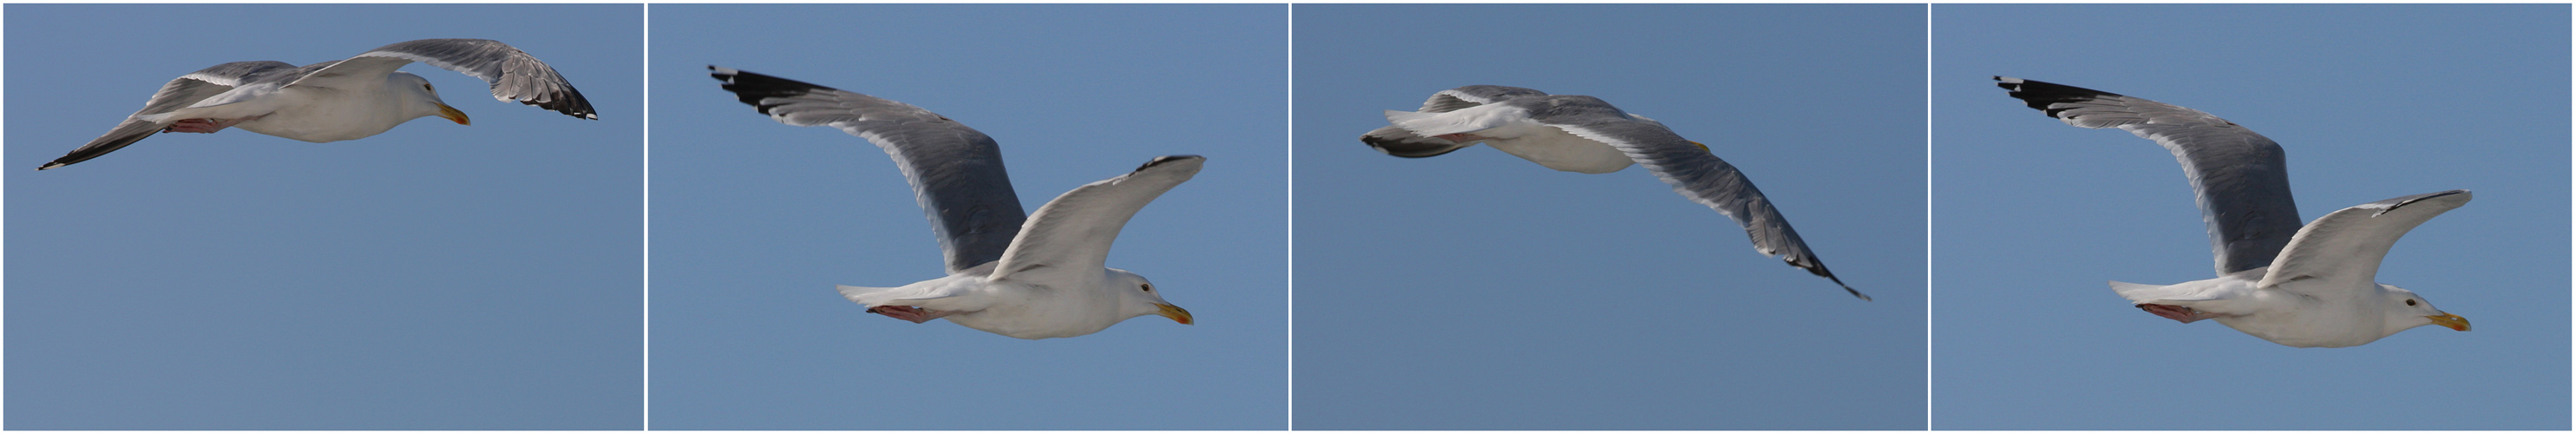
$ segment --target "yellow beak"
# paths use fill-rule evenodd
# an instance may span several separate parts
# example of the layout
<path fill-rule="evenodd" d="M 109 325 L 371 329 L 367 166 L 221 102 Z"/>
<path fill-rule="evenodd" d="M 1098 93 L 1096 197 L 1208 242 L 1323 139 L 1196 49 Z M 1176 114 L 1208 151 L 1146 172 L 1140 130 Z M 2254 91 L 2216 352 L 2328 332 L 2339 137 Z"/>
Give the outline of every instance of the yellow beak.
<path fill-rule="evenodd" d="M 466 114 L 450 106 L 440 103 L 433 103 L 438 105 L 440 112 L 437 116 L 450 120 L 461 125 L 470 125 L 470 120 Z"/>
<path fill-rule="evenodd" d="M 1688 141 L 1693 145 L 1697 146 L 1705 152 L 1712 152 L 1706 145 L 1695 141 Z"/>
<path fill-rule="evenodd" d="M 1168 318 L 1185 325 L 1193 324 L 1193 318 L 1191 314 L 1184 309 L 1171 304 L 1155 303 L 1159 310 L 1158 315 Z"/>
<path fill-rule="evenodd" d="M 2447 313 L 2442 315 L 2425 316 L 2435 324 L 2459 331 L 2469 331 L 2471 328 L 2470 323 L 2464 318 L 2457 315 Z"/>

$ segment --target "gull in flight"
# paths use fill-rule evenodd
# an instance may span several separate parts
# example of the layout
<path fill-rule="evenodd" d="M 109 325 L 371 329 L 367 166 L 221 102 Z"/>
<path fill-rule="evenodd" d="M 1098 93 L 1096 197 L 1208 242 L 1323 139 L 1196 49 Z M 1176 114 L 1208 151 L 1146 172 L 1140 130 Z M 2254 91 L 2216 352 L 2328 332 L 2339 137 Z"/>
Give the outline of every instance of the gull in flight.
<path fill-rule="evenodd" d="M 2344 208 L 2302 226 L 2291 196 L 2282 149 L 2277 143 L 2242 126 L 2197 110 L 2107 92 L 2008 77 L 1994 77 L 2010 96 L 2068 124 L 2086 128 L 2120 128 L 2164 146 L 2179 160 L 2195 190 L 2213 246 L 2217 278 L 2167 285 L 2110 282 L 2114 291 L 2148 313 L 2185 323 L 2211 319 L 2257 338 L 2292 347 L 2345 347 L 2366 344 L 2414 327 L 2437 325 L 2460 331 L 2471 329 L 2467 319 L 2440 310 L 2414 291 L 2375 282 L 2375 272 L 2396 240 L 2423 222 L 2472 200 L 2469 190 L 2455 190 L 2405 196 Z"/>
<path fill-rule="evenodd" d="M 253 132 L 315 143 L 357 139 L 373 136 L 413 119 L 435 115 L 465 125 L 470 120 L 463 112 L 444 104 L 428 80 L 396 68 L 418 61 L 489 81 L 495 99 L 523 103 L 585 119 L 597 119 L 590 103 L 553 68 L 522 51 L 498 41 L 478 39 L 424 39 L 386 45 L 350 58 L 299 67 L 274 60 L 224 63 L 170 80 L 140 109 L 104 135 L 39 168 L 52 169 L 96 158 L 161 132 L 213 133 L 233 126 Z"/>
<path fill-rule="evenodd" d="M 1022 339 L 1062 338 L 1092 334 L 1132 317 L 1159 315 L 1183 324 L 1193 324 L 1191 313 L 1164 300 L 1153 284 L 1140 275 L 1103 265 L 1113 241 L 1133 215 L 1160 195 L 1195 176 L 1205 159 L 1194 155 L 1160 156 L 1127 174 L 1075 188 L 1042 206 L 1034 215 L 1024 214 L 1007 176 L 996 142 L 978 131 L 930 111 L 896 101 L 712 65 L 710 73 L 743 102 L 782 123 L 795 126 L 831 126 L 874 143 L 890 155 L 909 180 L 943 247 L 948 276 L 893 288 L 838 286 L 840 294 L 874 313 L 918 323 L 941 318 L 971 328 Z"/>
<path fill-rule="evenodd" d="M 1841 282 L 1819 259 L 1767 198 L 1736 168 L 1717 157 L 1703 144 L 1682 138 L 1658 121 L 1622 111 L 1595 96 L 1551 95 L 1535 90 L 1508 86 L 1474 85 L 1437 92 L 1416 112 L 1388 110 L 1384 113 L 1391 125 L 1364 134 L 1360 140 L 1378 150 L 1397 157 L 1420 158 L 1446 154 L 1481 142 L 1551 169 L 1590 174 L 1615 172 L 1639 163 L 1681 195 L 1734 220 L 1746 230 L 1756 251 L 1830 280 L 1863 301 L 1871 298 Z"/>

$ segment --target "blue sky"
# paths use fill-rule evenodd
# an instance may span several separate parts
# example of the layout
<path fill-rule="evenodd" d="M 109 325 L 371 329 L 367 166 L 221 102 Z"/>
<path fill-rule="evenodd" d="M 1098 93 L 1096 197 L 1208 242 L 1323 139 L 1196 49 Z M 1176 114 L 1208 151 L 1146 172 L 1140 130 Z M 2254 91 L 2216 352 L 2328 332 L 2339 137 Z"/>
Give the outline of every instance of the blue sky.
<path fill-rule="evenodd" d="M 2569 428 L 2568 6 L 1941 5 L 1933 8 L 1933 294 L 1934 429 L 2492 429 L 2563 430 Z M 2476 324 L 2472 332 L 2419 327 L 2362 347 L 2300 350 L 2273 344 L 2213 323 L 2179 324 L 2135 310 L 2105 287 L 2105 280 L 2162 284 L 2214 278 L 2203 224 L 2180 168 L 2163 148 L 2121 131 L 2073 128 L 2023 106 L 1992 85 L 1991 75 L 2015 76 L 2125 94 L 2207 111 L 2280 141 L 2303 219 L 2395 196 L 2453 189 L 2473 189 L 2477 200 L 2414 229 L 2388 255 L 2377 280 L 2411 289 Z M 2146 417 L 2166 410 L 2189 412 L 2191 417 Z"/>
<path fill-rule="evenodd" d="M 641 426 L 641 172 L 641 8 L 634 5 L 354 5 L 8 5 L 7 18 L 6 192 L 7 429 L 631 429 Z M 364 140 L 314 144 L 242 131 L 160 135 L 101 158 L 41 173 L 32 169 L 104 133 L 173 77 L 231 60 L 278 60 L 298 65 L 346 58 L 381 45 L 414 39 L 459 37 L 504 40 L 548 62 L 581 89 L 600 113 L 597 122 L 491 99 L 480 80 L 417 63 L 407 67 L 446 91 L 445 100 L 474 117 L 472 127 L 427 118 Z M 545 25 L 495 17 L 551 17 Z"/>
<path fill-rule="evenodd" d="M 653 8 L 653 175 L 652 428 L 671 429 L 1285 429 L 1287 364 L 1286 6 L 1280 5 L 658 5 Z M 1146 275 L 1174 303 L 1193 311 L 1199 323 L 1185 326 L 1157 317 L 1138 318 L 1088 336 L 1027 342 L 942 322 L 914 324 L 871 314 L 835 293 L 832 285 L 893 286 L 942 276 L 938 245 L 895 164 L 878 147 L 834 129 L 786 127 L 738 102 L 705 73 L 711 63 L 917 104 L 978 129 L 998 140 L 1023 203 L 1029 210 L 1074 187 L 1125 173 L 1158 155 L 1196 154 L 1208 157 L 1204 171 L 1142 210 L 1121 234 L 1108 265 Z"/>
<path fill-rule="evenodd" d="M 1923 8 L 1918 5 L 1299 5 L 1296 10 L 1297 429 L 1921 429 L 1923 421 Z M 1433 92 L 1470 84 L 1506 85 L 1603 98 L 1622 109 L 1658 119 L 1745 171 L 1837 274 L 1878 301 L 1855 300 L 1829 282 L 1755 253 L 1737 225 L 1707 208 L 1687 201 L 1639 167 L 1599 176 L 1554 171 L 1482 146 L 1424 160 L 1390 157 L 1357 142 L 1359 134 L 1384 125 L 1383 109 L 1414 110 Z M 1493 27 L 1472 23 L 1529 23 L 1534 16 L 1549 24 Z"/>

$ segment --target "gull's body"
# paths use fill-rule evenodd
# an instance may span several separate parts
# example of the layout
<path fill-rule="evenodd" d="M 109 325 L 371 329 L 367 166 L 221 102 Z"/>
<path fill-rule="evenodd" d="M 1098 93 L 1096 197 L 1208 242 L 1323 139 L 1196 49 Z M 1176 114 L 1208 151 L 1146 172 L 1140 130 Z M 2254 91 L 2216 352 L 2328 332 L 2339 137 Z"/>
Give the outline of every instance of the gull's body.
<path fill-rule="evenodd" d="M 1398 157 L 1419 158 L 1441 155 L 1481 143 L 1555 170 L 1592 174 L 1615 172 L 1639 163 L 1685 198 L 1709 207 L 1742 225 L 1759 253 L 1779 257 L 1791 265 L 1828 279 L 1863 301 L 1870 298 L 1842 283 L 1820 260 L 1763 194 L 1738 169 L 1711 154 L 1706 146 L 1682 138 L 1658 121 L 1622 111 L 1595 97 L 1575 95 L 1551 95 L 1531 89 L 1504 86 L 1474 85 L 1437 92 L 1417 112 L 1385 111 L 1389 124 L 1363 135 L 1362 141 L 1381 151 Z"/>
<path fill-rule="evenodd" d="M 2399 197 L 2342 209 L 2302 226 L 2290 196 L 2283 154 L 2278 144 L 2239 125 L 2196 110 L 2106 92 L 2014 78 L 1995 77 L 2011 96 L 2071 125 L 2088 128 L 2119 128 L 2164 145 L 2181 162 L 2195 190 L 2211 235 L 2217 278 L 2170 285 L 2151 285 L 2111 282 L 2114 291 L 2148 313 L 2186 323 L 2209 319 L 2267 341 L 2294 347 L 2345 347 L 2369 343 L 2404 330 L 2427 325 L 2440 325 L 2462 331 L 2470 329 L 2466 319 L 2441 311 L 2412 291 L 2374 282 L 2377 267 L 2398 238 L 2425 221 L 2468 202 L 2473 196 L 2464 189 Z"/>
<path fill-rule="evenodd" d="M 941 318 L 971 328 L 1022 339 L 1062 338 L 1090 334 L 1137 316 L 1161 315 L 1186 325 L 1194 321 L 1187 311 L 1165 302 L 1149 281 L 1133 273 L 1105 266 L 1106 253 L 1127 221 L 1154 198 L 1195 176 L 1205 159 L 1195 156 L 1161 156 L 1125 175 L 1081 186 L 1047 203 L 1033 215 L 1023 213 L 1003 167 L 997 145 L 990 137 L 938 114 L 895 101 L 732 69 L 709 67 L 727 90 L 782 123 L 798 126 L 830 125 L 882 147 L 905 173 L 943 245 L 948 276 L 892 288 L 839 286 L 840 294 L 873 312 L 918 323 Z"/>
<path fill-rule="evenodd" d="M 231 126 L 263 134 L 316 143 L 358 139 L 378 134 L 416 118 L 437 116 L 466 125 L 467 115 L 445 104 L 425 78 L 395 69 L 416 61 L 464 73 L 490 82 L 495 99 L 519 102 L 586 119 L 597 119 L 589 103 L 554 69 L 522 51 L 497 41 L 476 39 L 425 39 L 386 45 L 348 59 L 301 66 L 272 61 L 233 62 L 206 68 L 169 81 L 140 109 L 108 133 L 43 166 L 40 170 L 68 165 L 101 156 L 161 132 L 212 133 Z"/>

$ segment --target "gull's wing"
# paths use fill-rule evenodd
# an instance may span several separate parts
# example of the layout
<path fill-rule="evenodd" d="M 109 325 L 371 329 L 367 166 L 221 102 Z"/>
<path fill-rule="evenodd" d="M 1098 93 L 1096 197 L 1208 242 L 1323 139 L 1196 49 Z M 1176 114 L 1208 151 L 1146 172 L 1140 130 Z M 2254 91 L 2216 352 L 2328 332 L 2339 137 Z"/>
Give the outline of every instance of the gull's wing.
<path fill-rule="evenodd" d="M 160 132 L 170 124 L 137 119 L 143 116 L 168 112 L 188 107 L 202 100 L 222 93 L 242 84 L 296 72 L 294 65 L 273 61 L 248 61 L 225 63 L 197 71 L 169 81 L 148 100 L 145 107 L 131 115 L 109 132 L 57 159 L 40 166 L 39 171 L 77 163 L 109 153 Z"/>
<path fill-rule="evenodd" d="M 951 119 L 911 105 L 852 92 L 710 65 L 711 76 L 725 83 L 722 87 L 781 123 L 797 126 L 830 126 L 870 141 L 887 152 L 907 178 L 941 242 L 950 274 L 1002 259 L 1027 218 L 1012 188 L 995 140 Z"/>
<path fill-rule="evenodd" d="M 1399 127 L 1391 125 L 1364 134 L 1361 141 L 1380 151 L 1394 156 L 1410 158 L 1420 158 L 1440 155 L 1470 146 L 1475 143 L 1460 143 L 1433 137 L 1423 137 Z M 1487 85 L 1472 85 L 1438 92 L 1426 100 L 1419 112 L 1426 113 L 1443 113 L 1523 96 L 1548 95 L 1543 92 L 1527 88 Z"/>
<path fill-rule="evenodd" d="M 2209 232 L 2218 276 L 2270 265 L 2302 226 L 2290 191 L 2282 148 L 2271 140 L 2234 123 L 2203 112 L 2144 99 L 2081 88 L 2006 77 L 1994 77 L 2010 96 L 2070 125 L 2087 128 L 2116 127 L 2161 144 L 2177 158 L 2193 186 Z"/>
<path fill-rule="evenodd" d="M 1130 173 L 1078 187 L 1050 201 L 1031 216 L 989 279 L 1017 278 L 1021 280 L 1043 282 L 1079 281 L 1083 278 L 1097 279 L 1104 267 L 1110 248 L 1123 227 L 1139 210 L 1168 190 L 1190 179 L 1201 169 L 1204 157 L 1191 155 L 1157 157 Z"/>
<path fill-rule="evenodd" d="M 2257 287 L 2270 287 L 2297 280 L 2321 278 L 2333 281 L 2360 282 L 2364 285 L 2320 285 L 2320 287 L 2369 287 L 2382 261 L 2395 242 L 2407 232 L 2434 217 L 2462 206 L 2474 196 L 2468 190 L 2451 190 L 2442 192 L 2405 196 L 2351 207 L 2333 212 L 2303 227 L 2273 262 Z"/>
<path fill-rule="evenodd" d="M 316 64 L 323 67 L 287 85 L 294 86 L 337 87 L 344 84 L 372 85 L 405 64 L 417 61 L 489 81 L 493 96 L 498 100 L 519 102 L 576 117 L 596 120 L 597 116 L 589 102 L 553 68 L 525 52 L 498 41 L 479 39 L 423 39 L 387 45 L 336 63 Z"/>
<path fill-rule="evenodd" d="M 1871 298 L 1838 281 L 1767 198 L 1736 168 L 1710 153 L 1703 145 L 1685 139 L 1656 122 L 1634 118 L 1603 101 L 1590 96 L 1558 95 L 1543 97 L 1555 101 L 1516 100 L 1512 104 L 1528 107 L 1533 120 L 1619 149 L 1686 198 L 1709 207 L 1741 224 L 1759 253 L 1779 257 L 1790 265 L 1829 279 L 1863 301 Z"/>

